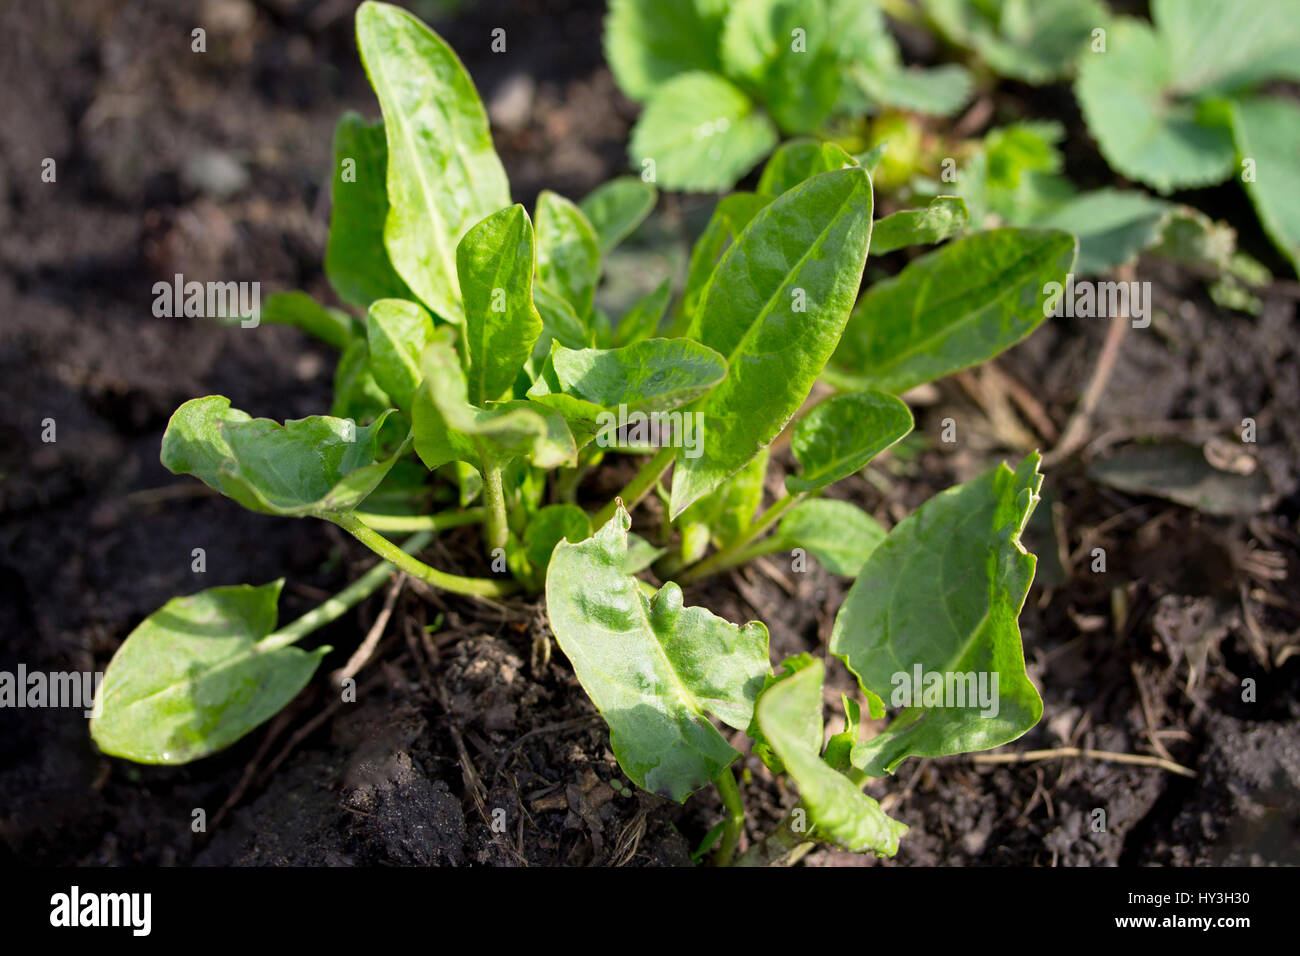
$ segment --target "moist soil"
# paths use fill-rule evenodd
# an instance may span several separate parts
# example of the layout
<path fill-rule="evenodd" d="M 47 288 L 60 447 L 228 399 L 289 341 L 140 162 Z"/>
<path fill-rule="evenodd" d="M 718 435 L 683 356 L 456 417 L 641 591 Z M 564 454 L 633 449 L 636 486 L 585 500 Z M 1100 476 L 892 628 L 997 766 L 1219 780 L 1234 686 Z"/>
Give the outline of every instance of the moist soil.
<path fill-rule="evenodd" d="M 130 629 L 170 597 L 217 585 L 287 579 L 281 615 L 295 617 L 369 565 L 367 554 L 326 523 L 255 516 L 160 467 L 158 445 L 170 413 L 188 397 L 219 393 L 256 416 L 294 419 L 328 408 L 334 356 L 291 328 L 226 329 L 204 320 L 152 316 L 152 283 L 173 277 L 260 280 L 268 291 L 299 288 L 331 301 L 322 271 L 333 125 L 344 108 L 378 114 L 354 50 L 351 2 L 280 0 L 168 3 L 54 0 L 0 11 L 7 122 L 0 125 L 0 670 L 101 671 Z M 1126 334 L 1085 450 L 1050 467 L 1028 543 L 1041 561 L 1021 622 L 1029 673 L 1044 695 L 1044 719 L 1008 752 L 1073 748 L 1166 758 L 1192 774 L 1077 755 L 998 764 L 967 756 L 907 763 L 868 790 L 911 829 L 895 859 L 878 861 L 819 847 L 804 865 L 1113 865 L 1294 864 L 1300 861 L 1300 585 L 1297 538 L 1300 378 L 1294 283 L 1266 288 L 1258 317 L 1215 306 L 1198 276 L 1143 259 L 1136 277 L 1153 283 L 1154 323 Z M 536 599 L 486 606 L 406 584 L 353 704 L 338 703 L 325 678 L 372 627 L 383 593 L 310 639 L 335 646 L 316 681 L 281 715 L 224 753 L 182 768 L 141 767 L 97 754 L 80 711 L 0 709 L 0 859 L 60 865 L 691 865 L 691 851 L 721 814 L 712 792 L 678 805 L 638 791 L 618 771 L 602 724 L 554 643 Z M 530 205 L 542 187 L 576 198 L 621 169 L 634 106 L 619 94 L 601 60 L 599 3 L 416 4 L 462 56 L 487 102 L 516 199 Z M 833 489 L 889 523 L 997 460 L 1053 447 L 1096 365 L 1106 321 L 1061 318 L 982 371 L 952 377 L 915 395 L 918 438 L 884 464 Z M 1089 461 L 1144 437 L 1231 440 L 1247 416 L 1258 424 L 1246 467 L 1268 477 L 1268 504 L 1250 516 L 1218 517 L 1093 481 Z M 773 657 L 823 649 L 848 583 L 815 567 L 796 574 L 780 554 L 686 590 L 686 598 L 736 622 L 760 617 L 771 629 Z M 798 797 L 747 757 L 748 843 L 776 823 Z M 484 574 L 475 531 L 464 528 L 439 539 L 424 557 L 453 572 Z M 708 201 L 665 197 L 657 230 L 686 243 Z M 633 462 L 617 461 L 589 479 L 580 493 L 598 504 L 630 478 Z M 853 687 L 844 667 L 831 662 L 827 702 Z M 1235 222 L 1254 222 L 1244 202 L 1216 197 Z M 1009 105 L 1052 95 L 1010 86 Z M 491 30 L 505 28 L 508 53 L 491 53 Z M 789 455 L 778 450 L 770 479 L 775 490 Z M 206 29 L 206 53 L 190 50 L 194 27 Z M 939 441 L 944 419 L 957 423 L 957 442 Z M 651 534 L 657 517 L 652 503 L 637 518 Z M 192 571 L 192 549 L 205 549 L 206 572 Z M 55 182 L 41 181 L 46 157 L 56 160 Z M 1105 573 L 1092 570 L 1095 547 L 1107 555 Z M 49 418 L 58 440 L 41 441 Z M 868 276 L 901 264 L 886 258 Z"/>

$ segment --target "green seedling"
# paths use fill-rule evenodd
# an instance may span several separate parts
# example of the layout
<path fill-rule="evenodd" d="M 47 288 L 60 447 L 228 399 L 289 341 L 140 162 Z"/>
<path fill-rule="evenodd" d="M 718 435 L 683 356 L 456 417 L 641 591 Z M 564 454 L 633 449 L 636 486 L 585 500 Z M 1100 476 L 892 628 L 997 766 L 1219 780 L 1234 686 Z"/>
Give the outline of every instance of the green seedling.
<path fill-rule="evenodd" d="M 512 202 L 476 90 L 450 48 L 408 12 L 371 1 L 357 11 L 357 42 L 383 111 L 380 125 L 345 115 L 336 134 L 337 175 L 325 271 L 345 308 L 323 307 L 299 292 L 272 297 L 267 316 L 317 336 L 340 351 L 331 414 L 280 423 L 248 416 L 220 395 L 189 400 L 174 414 L 162 442 L 162 464 L 263 515 L 327 520 L 376 553 L 383 561 L 316 610 L 277 629 L 279 583 L 215 588 L 170 601 L 129 634 L 108 668 L 91 734 L 104 752 L 143 763 L 182 764 L 227 747 L 271 717 L 311 679 L 328 648 L 299 649 L 299 641 L 373 593 L 397 569 L 451 595 L 494 601 L 543 592 L 553 633 L 606 722 L 620 767 L 639 786 L 677 802 L 713 783 L 727 814 L 701 851 L 720 863 L 783 860 L 813 839 L 889 855 L 905 829 L 861 789 L 906 759 L 997 747 L 1036 723 L 1042 704 L 1025 674 L 1017 621 L 1035 566 L 1018 541 L 1040 485 L 1036 455 L 937 496 L 889 531 L 852 503 L 821 497 L 833 484 L 856 475 L 914 429 L 910 410 L 896 393 L 995 356 L 1043 322 L 1045 285 L 1063 280 L 1075 261 L 1075 239 L 1059 230 L 1006 229 L 954 240 L 858 297 L 874 229 L 889 249 L 944 240 L 964 221 L 964 204 L 949 200 L 874 221 L 870 170 L 837 148 L 790 143 L 773 157 L 756 192 L 725 196 L 697 244 L 668 326 L 671 276 L 611 326 L 593 304 L 606 255 L 649 214 L 657 196 L 639 180 L 617 179 L 578 203 L 544 192 L 532 213 Z M 854 579 L 829 647 L 854 673 L 871 719 L 899 710 L 886 731 L 860 740 L 860 703 L 846 697 L 847 729 L 823 741 L 822 662 L 804 654 L 774 674 L 763 623 L 734 624 L 684 602 L 682 586 L 763 555 L 784 553 Z M 740 754 L 713 722 L 749 736 L 769 768 L 787 774 L 802 798 L 786 825 L 739 854 L 745 811 L 733 767 Z M 433 535 L 463 525 L 481 529 L 485 573 L 469 577 L 430 566 L 416 555 Z M 898 674 L 983 675 L 993 689 L 978 699 L 896 699 Z M 581 482 L 614 455 L 649 455 L 619 495 L 588 508 Z M 771 443 L 788 427 L 796 469 L 785 477 L 785 494 L 760 511 Z M 645 537 L 630 533 L 633 509 L 656 492 L 664 502 L 662 525 Z M 818 379 L 838 381 L 840 392 L 806 410 Z M 657 415 L 669 424 L 658 440 L 637 430 Z"/>

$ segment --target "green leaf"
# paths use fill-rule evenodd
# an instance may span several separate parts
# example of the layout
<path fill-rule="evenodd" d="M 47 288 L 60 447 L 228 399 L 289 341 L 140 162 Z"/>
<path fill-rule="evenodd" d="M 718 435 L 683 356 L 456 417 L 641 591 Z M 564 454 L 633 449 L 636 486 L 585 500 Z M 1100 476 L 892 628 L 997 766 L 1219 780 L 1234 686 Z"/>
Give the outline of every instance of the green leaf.
<path fill-rule="evenodd" d="M 673 517 L 725 481 L 774 438 L 804 402 L 841 335 L 859 287 L 871 231 L 872 196 L 870 175 L 858 166 L 814 176 L 762 208 L 719 262 L 692 326 L 691 336 L 726 357 L 729 377 L 692 408 L 704 417 L 704 443 L 699 457 L 678 457 L 674 471 L 670 511 Z"/>
<path fill-rule="evenodd" d="M 1064 281 L 1075 260 L 1075 237 L 1056 230 L 1002 229 L 958 239 L 911 262 L 898 276 L 873 285 L 859 302 L 834 355 L 834 369 L 828 377 L 833 383 L 896 393 L 990 359 L 1029 335 L 1044 321 L 1045 284 Z"/>
<path fill-rule="evenodd" d="M 641 341 L 652 336 L 656 333 L 666 311 L 671 292 L 671 279 L 665 278 L 657 288 L 636 302 L 621 319 L 614 334 L 613 341 L 616 346 L 622 346 Z"/>
<path fill-rule="evenodd" d="M 511 387 L 530 356 L 544 325 L 533 302 L 534 241 L 531 223 L 523 206 L 516 204 L 492 214 L 469 230 L 457 246 L 457 268 L 466 317 L 464 341 L 470 403 L 481 406 L 500 397 Z"/>
<path fill-rule="evenodd" d="M 1250 5 L 1250 16 L 1244 18 L 1241 4 L 1232 0 L 1198 0 L 1194 4 L 1179 0 L 1152 0 L 1151 15 L 1170 53 L 1176 93 L 1231 94 L 1268 78 L 1300 79 L 1300 65 L 1294 53 L 1300 41 L 1300 5 L 1294 0 L 1258 0 Z"/>
<path fill-rule="evenodd" d="M 386 177 L 388 158 L 383 122 L 370 125 L 357 113 L 348 110 L 340 119 L 335 131 L 331 221 L 324 267 L 331 285 L 342 301 L 364 309 L 380 298 L 412 298 L 414 294 L 393 268 L 384 244 L 384 229 L 389 210 Z"/>
<path fill-rule="evenodd" d="M 395 405 L 409 416 L 415 392 L 422 381 L 418 357 L 434 336 L 433 320 L 424 309 L 414 302 L 392 299 L 382 299 L 373 302 L 368 312 L 367 326 L 370 366 L 377 384 L 393 401 Z"/>
<path fill-rule="evenodd" d="M 539 282 L 568 302 L 580 318 L 591 313 L 595 288 L 600 276 L 600 253 L 596 232 L 577 205 L 550 190 L 543 190 L 538 197 L 536 213 L 537 255 L 537 274 Z"/>
<path fill-rule="evenodd" d="M 719 262 L 722 256 L 758 212 L 771 201 L 772 197 L 744 192 L 737 192 L 722 198 L 717 204 L 703 232 L 693 246 L 678 316 L 673 325 L 681 323 L 684 328 L 690 325 Z"/>
<path fill-rule="evenodd" d="M 558 342 L 568 348 L 579 349 L 586 348 L 594 344 L 595 336 L 591 329 L 575 311 L 573 306 L 564 298 L 542 285 L 535 285 L 533 289 L 534 303 L 543 323 L 543 331 L 534 345 L 533 354 L 534 360 L 548 356 L 553 342 Z"/>
<path fill-rule="evenodd" d="M 925 10 L 944 34 L 958 44 L 973 48 L 998 74 L 1040 85 L 1063 75 L 1087 48 L 1094 29 L 1106 27 L 1109 18 L 1106 8 L 1093 0 L 924 0 Z"/>
<path fill-rule="evenodd" d="M 365 338 L 357 338 L 350 343 L 339 358 L 333 380 L 334 396 L 330 411 L 331 416 L 343 419 L 351 419 L 360 423 L 370 422 L 395 405 L 374 379 L 370 363 L 369 347 Z"/>
<path fill-rule="evenodd" d="M 681 408 L 718 385 L 727 376 L 726 362 L 718 353 L 690 339 L 650 339 L 612 350 L 572 350 L 555 345 L 547 368 L 528 392 L 529 398 L 562 414 L 580 440 L 589 439 L 602 432 L 611 432 L 634 416 L 640 417 Z"/>
<path fill-rule="evenodd" d="M 647 600 L 626 570 L 629 514 L 620 506 L 612 519 L 591 538 L 578 544 L 558 543 L 552 556 L 546 582 L 547 611 L 551 628 L 583 686 L 610 727 L 611 747 L 623 771 L 642 788 L 678 802 L 714 779 L 740 755 L 706 717 L 707 713 L 742 731 L 752 718 L 755 697 L 769 671 L 767 630 L 759 621 L 737 627 L 699 607 L 683 607 L 680 587 L 670 582 Z"/>
<path fill-rule="evenodd" d="M 357 337 L 364 337 L 364 331 L 356 320 L 341 310 L 324 308 L 303 291 L 272 294 L 261 307 L 260 318 L 263 323 L 281 324 L 296 327 L 343 352 Z"/>
<path fill-rule="evenodd" d="M 723 31 L 720 50 L 724 68 L 723 73 L 753 89 L 781 128 L 798 134 L 813 131 L 827 118 L 838 97 L 842 84 L 831 43 L 830 26 L 824 5 L 803 0 L 732 0 Z"/>
<path fill-rule="evenodd" d="M 423 351 L 420 362 L 424 385 L 416 392 L 413 413 L 413 428 L 416 453 L 430 470 L 453 460 L 472 464 L 482 473 L 489 462 L 500 464 L 515 458 L 524 458 L 542 469 L 574 464 L 577 455 L 574 439 L 562 417 L 553 410 L 529 401 L 492 402 L 484 409 L 468 403 L 468 386 L 454 347 L 447 336 L 439 335 Z"/>
<path fill-rule="evenodd" d="M 455 249 L 469 227 L 510 203 L 505 172 L 493 148 L 485 112 L 470 77 L 450 47 L 411 14 L 387 3 L 365 2 L 356 14 L 358 48 L 384 115 L 388 158 L 387 192 L 391 206 L 384 226 L 384 242 L 394 269 L 427 306 L 441 318 L 459 323 L 464 315 L 457 291 Z"/>
<path fill-rule="evenodd" d="M 406 446 L 404 441 L 394 450 L 380 439 L 387 413 L 368 426 L 355 426 L 351 421 L 324 416 L 287 421 L 283 426 L 262 417 L 255 419 L 230 406 L 229 400 L 218 395 L 186 401 L 172 416 L 162 440 L 161 463 L 175 474 L 190 474 L 254 512 L 289 516 L 328 516 L 347 512 L 357 507 L 382 480 Z"/>
<path fill-rule="evenodd" d="M 712 540 L 719 549 L 728 546 L 749 528 L 762 501 L 769 456 L 768 450 L 764 448 L 754 458 L 709 495 L 697 501 L 685 510 L 677 520 L 681 527 L 697 525 L 706 527 Z"/>
<path fill-rule="evenodd" d="M 1017 619 L 1034 574 L 1035 558 L 1022 548 L 1020 536 L 1037 501 L 1041 480 L 1038 455 L 1030 454 L 1014 473 L 1003 464 L 970 482 L 936 496 L 896 526 L 866 562 L 837 615 L 830 650 L 845 661 L 866 694 L 873 718 L 883 715 L 884 701 L 905 709 L 885 732 L 854 747 L 853 764 L 874 777 L 893 772 L 907 756 L 939 756 L 992 748 L 1018 738 L 1042 717 L 1042 700 L 1026 674 Z"/>
<path fill-rule="evenodd" d="M 660 557 L 666 553 L 668 549 L 656 546 L 644 538 L 634 533 L 629 533 L 627 551 L 623 569 L 626 574 L 634 575 L 650 567 Z"/>
<path fill-rule="evenodd" d="M 792 452 L 802 468 L 802 474 L 786 476 L 786 489 L 792 493 L 815 491 L 860 471 L 869 461 L 907 435 L 913 429 L 913 418 L 906 404 L 891 395 L 879 391 L 835 395 L 817 405 L 794 426 L 791 441 Z"/>
<path fill-rule="evenodd" d="M 816 659 L 811 665 L 782 680 L 772 683 L 759 698 L 756 709 L 757 724 L 768 743 L 798 787 L 801 801 L 818 833 L 855 852 L 872 852 L 878 855 L 892 856 L 897 852 L 899 839 L 909 828 L 885 814 L 877 802 L 819 756 L 822 734 L 822 691 L 824 664 Z M 811 729 L 816 731 L 816 742 L 812 747 Z"/>
<path fill-rule="evenodd" d="M 304 687 L 330 648 L 322 647 L 309 651 L 259 642 L 275 630 L 282 579 L 261 587 L 243 585 L 208 589 L 189 596 L 172 599 L 138 625 L 119 648 L 104 675 L 97 699 L 103 712 L 91 720 L 90 733 L 102 752 L 146 764 L 180 765 L 226 748 L 277 713 Z"/>
<path fill-rule="evenodd" d="M 798 736 L 804 748 L 815 752 L 821 749 L 823 732 L 820 710 L 812 712 L 805 710 L 786 723 L 787 731 Z M 760 698 L 775 683 L 787 680 L 795 674 L 813 666 L 816 660 L 810 653 L 802 652 L 787 657 L 780 662 L 780 672 L 765 675 L 763 687 L 758 694 Z M 779 757 L 775 754 L 758 724 L 753 718 L 745 733 L 752 739 L 752 750 L 774 774 L 785 774 L 785 766 Z"/>
<path fill-rule="evenodd" d="M 654 186 L 635 177 L 618 177 L 600 186 L 581 201 L 579 207 L 596 232 L 601 256 L 607 254 L 620 244 L 652 211 L 657 200 L 657 191 Z"/>
<path fill-rule="evenodd" d="M 929 69 L 896 67 L 887 70 L 863 66 L 854 71 L 853 76 L 863 92 L 874 104 L 934 116 L 948 116 L 958 111 L 971 98 L 972 78 L 967 70 L 956 64 L 946 64 Z"/>
<path fill-rule="evenodd" d="M 852 766 L 851 755 L 853 746 L 857 743 L 861 716 L 860 707 L 856 700 L 841 694 L 842 706 L 845 712 L 845 730 L 831 736 L 826 745 L 822 758 L 834 769 L 841 772 L 847 772 Z"/>
<path fill-rule="evenodd" d="M 728 0 L 612 0 L 605 23 L 604 40 L 605 56 L 621 90 L 633 100 L 644 101 L 660 86 L 678 74 L 692 70 L 715 70 L 719 68 L 718 47 Z"/>
<path fill-rule="evenodd" d="M 1177 188 L 1202 186 L 1224 180 L 1230 174 L 1235 157 L 1230 129 L 1226 124 L 1203 123 L 1196 104 L 1177 90 L 1180 63 L 1174 57 L 1168 37 L 1133 19 L 1115 18 L 1108 31 L 1108 51 L 1104 54 L 1090 54 L 1083 59 L 1074 89 L 1089 129 L 1106 159 L 1117 172 L 1167 193 Z M 1240 31 L 1237 27 L 1213 37 L 1216 43 L 1231 44 Z M 1187 6 L 1189 14 L 1202 4 Z"/>
<path fill-rule="evenodd" d="M 530 520 L 524 533 L 523 546 L 528 568 L 527 581 L 530 587 L 540 587 L 542 583 L 553 552 L 558 543 L 563 540 L 576 544 L 591 536 L 591 523 L 587 513 L 575 505 L 557 504 L 541 508 Z"/>
<path fill-rule="evenodd" d="M 932 200 L 925 209 L 899 211 L 878 221 L 873 228 L 871 254 L 880 255 L 908 246 L 938 243 L 965 230 L 968 222 L 968 213 L 965 201 L 961 197 L 939 196 Z"/>
<path fill-rule="evenodd" d="M 782 517 L 777 532 L 763 543 L 764 551 L 790 551 L 799 547 L 812 554 L 827 571 L 840 576 L 854 577 L 878 545 L 885 539 L 886 533 L 877 521 L 864 511 L 851 503 L 837 500 L 816 498 L 801 501 Z"/>
<path fill-rule="evenodd" d="M 765 165 L 756 188 L 757 194 L 774 198 L 820 172 L 832 171 L 857 164 L 853 157 L 837 144 L 807 139 L 794 139 L 784 143 L 774 152 Z"/>
<path fill-rule="evenodd" d="M 729 189 L 777 144 L 778 134 L 770 119 L 739 89 L 722 77 L 712 73 L 694 72 L 679 74 L 656 90 L 636 123 L 628 152 L 634 168 L 645 169 L 645 160 L 653 160 L 656 181 L 671 189 L 701 192 Z"/>
<path fill-rule="evenodd" d="M 1140 253 L 1159 244 L 1176 206 L 1136 190 L 1101 189 L 1082 193 L 1034 219 L 1034 226 L 1059 229 L 1074 233 L 1079 241 L 1079 253 L 1075 269 L 1077 274 L 1100 275 L 1119 265 L 1132 261 Z"/>
<path fill-rule="evenodd" d="M 1242 158 L 1254 160 L 1255 176 L 1249 180 L 1243 179 L 1243 184 L 1251 198 L 1261 222 L 1276 246 L 1290 260 L 1293 269 L 1300 275 L 1300 196 L 1295 188 L 1300 179 L 1300 108 L 1290 101 L 1274 98 L 1255 98 L 1233 103 L 1232 119 L 1237 151 Z"/>

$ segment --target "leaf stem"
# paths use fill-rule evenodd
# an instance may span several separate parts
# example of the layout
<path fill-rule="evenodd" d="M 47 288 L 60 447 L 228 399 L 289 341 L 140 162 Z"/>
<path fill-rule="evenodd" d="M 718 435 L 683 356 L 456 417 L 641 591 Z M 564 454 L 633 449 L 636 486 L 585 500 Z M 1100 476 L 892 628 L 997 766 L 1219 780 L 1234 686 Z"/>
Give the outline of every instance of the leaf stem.
<path fill-rule="evenodd" d="M 750 546 L 783 517 L 785 513 L 806 497 L 807 491 L 794 494 L 788 493 L 774 503 L 739 536 L 735 540 L 706 559 L 688 568 L 677 580 L 679 584 L 690 584 L 710 575 L 740 564 L 754 557 L 767 552 L 762 543 Z"/>
<path fill-rule="evenodd" d="M 736 866 L 791 866 L 804 856 L 814 846 L 814 842 L 804 830 L 807 813 L 801 802 L 788 813 L 775 830 L 751 846 L 736 862 Z"/>
<path fill-rule="evenodd" d="M 390 532 L 407 532 L 424 531 L 439 532 L 461 526 L 480 523 L 484 520 L 485 514 L 484 509 L 480 507 L 461 510 L 451 510 L 433 514 L 411 515 L 390 515 L 361 512 L 352 513 L 372 530 Z"/>
<path fill-rule="evenodd" d="M 284 627 L 268 635 L 259 642 L 259 650 L 268 651 L 293 644 L 306 635 L 335 620 L 357 604 L 368 597 L 388 580 L 395 569 L 392 563 L 381 561 L 355 581 L 315 608 Z M 432 532 L 426 531 L 415 534 L 402 544 L 403 551 L 416 551 L 428 543 L 433 537 Z"/>
<path fill-rule="evenodd" d="M 678 449 L 672 446 L 665 446 L 658 451 L 641 469 L 622 491 L 593 517 L 593 526 L 598 529 L 604 526 L 613 516 L 617 508 L 617 503 L 621 499 L 626 509 L 631 510 L 654 488 L 658 481 L 675 459 Z"/>
<path fill-rule="evenodd" d="M 507 547 L 509 542 L 509 532 L 508 517 L 505 501 L 501 466 L 495 462 L 485 458 L 483 476 L 483 492 L 486 515 L 485 542 L 489 552 Z"/>
<path fill-rule="evenodd" d="M 712 861 L 715 866 L 728 866 L 732 861 L 743 831 L 745 812 L 743 802 L 733 770 L 728 766 L 714 782 L 726 812 L 723 832 L 720 843 L 713 856 Z"/>
<path fill-rule="evenodd" d="M 352 513 L 334 516 L 331 520 L 373 551 L 408 574 L 436 588 L 468 596 L 497 598 L 506 596 L 518 590 L 516 582 L 463 577 L 440 571 L 416 559 L 367 526 Z"/>

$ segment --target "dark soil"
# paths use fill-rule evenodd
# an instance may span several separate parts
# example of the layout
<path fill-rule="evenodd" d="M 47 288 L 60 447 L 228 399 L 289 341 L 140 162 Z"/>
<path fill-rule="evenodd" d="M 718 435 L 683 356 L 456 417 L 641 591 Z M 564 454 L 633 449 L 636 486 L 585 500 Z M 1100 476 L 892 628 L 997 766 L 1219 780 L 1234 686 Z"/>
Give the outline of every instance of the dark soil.
<path fill-rule="evenodd" d="M 204 320 L 153 318 L 151 284 L 173 276 L 246 280 L 331 297 L 320 269 L 328 218 L 326 182 L 334 120 L 346 107 L 376 114 L 351 38 L 352 3 L 327 0 L 209 0 L 175 3 L 52 0 L 3 7 L 0 81 L 7 93 L 0 149 L 0 669 L 101 670 L 131 628 L 171 596 L 217 585 L 288 578 L 283 614 L 294 617 L 369 563 L 359 548 L 323 523 L 262 518 L 172 476 L 157 463 L 159 439 L 173 408 L 192 396 L 219 392 L 254 415 L 295 418 L 327 408 L 334 357 L 292 329 L 224 329 Z M 1296 520 L 1300 505 L 1300 351 L 1293 286 L 1275 285 L 1257 318 L 1218 309 L 1195 277 L 1144 261 L 1137 276 L 1155 284 L 1156 322 L 1128 333 L 1085 454 L 1050 469 L 1030 542 L 1041 563 L 1022 621 L 1028 666 L 1046 701 L 1043 722 L 1009 751 L 1073 746 L 1125 754 L 1165 753 L 1195 775 L 1082 757 L 997 765 L 966 757 L 908 763 L 869 790 L 912 829 L 892 865 L 1172 865 L 1300 863 L 1300 580 Z M 282 715 L 223 754 L 182 768 L 140 767 L 97 754 L 79 710 L 0 710 L 0 857 L 31 864 L 681 865 L 720 813 L 712 793 L 679 807 L 637 791 L 618 773 L 603 726 L 549 637 L 540 605 L 518 600 L 496 609 L 406 587 L 355 704 L 334 704 L 323 675 L 341 664 L 377 614 L 378 598 L 315 637 L 336 647 L 317 681 Z M 416 4 L 460 53 L 488 103 L 517 200 L 530 204 L 543 186 L 577 198 L 620 168 L 633 107 L 615 89 L 600 54 L 600 3 L 480 2 L 439 20 L 436 3 Z M 916 451 L 837 488 L 889 523 L 995 460 L 1053 446 L 1096 362 L 1105 322 L 1059 319 L 988 369 L 955 377 L 918 394 Z M 1259 423 L 1251 461 L 1269 477 L 1274 505 L 1250 518 L 1220 518 L 1094 483 L 1084 464 L 1139 437 L 1232 438 L 1245 416 Z M 771 628 L 773 657 L 823 648 L 847 583 L 818 569 L 796 575 L 772 558 L 688 591 L 687 598 L 737 622 L 760 616 Z M 774 824 L 797 797 L 748 760 L 749 840 Z M 477 567 L 476 536 L 468 530 L 442 538 L 429 560 L 452 571 Z M 668 198 L 663 228 L 684 230 L 698 204 Z M 841 866 L 878 862 L 819 849 L 805 863 Z M 603 473 L 587 483 L 593 501 L 616 489 L 624 475 Z M 832 663 L 827 699 L 852 688 L 848 672 Z M 506 28 L 509 54 L 490 53 L 490 30 Z M 955 446 L 937 440 L 943 417 L 959 423 Z M 193 27 L 207 29 L 207 53 L 190 52 Z M 206 549 L 207 572 L 190 571 L 194 547 Z M 1107 572 L 1090 571 L 1094 547 L 1106 549 Z M 57 182 L 41 182 L 44 158 L 57 161 Z M 41 441 L 45 418 L 56 421 L 57 442 Z"/>

